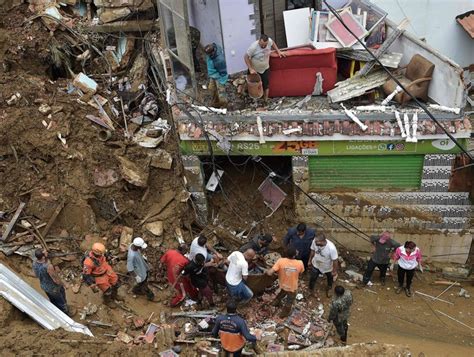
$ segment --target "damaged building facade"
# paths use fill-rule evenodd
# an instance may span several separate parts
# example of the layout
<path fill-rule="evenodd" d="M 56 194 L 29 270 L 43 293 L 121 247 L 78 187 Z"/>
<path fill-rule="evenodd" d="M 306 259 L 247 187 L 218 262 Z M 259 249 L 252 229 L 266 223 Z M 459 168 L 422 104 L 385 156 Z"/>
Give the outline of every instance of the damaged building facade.
<path fill-rule="evenodd" d="M 462 148 L 467 149 L 472 126 L 463 111 L 467 94 L 466 75 L 461 67 L 405 30 L 403 25 L 391 22 L 384 11 L 366 1 L 348 1 L 338 11 L 350 20 L 358 18 L 365 43 L 384 50 L 379 52 L 382 63 L 415 92 L 418 83 L 427 82 L 426 93 L 420 95 L 432 114 L 453 137 L 457 144 L 418 107 L 398 93 L 393 102 L 383 101 L 392 91 L 388 74 L 372 64 L 368 53 L 356 43 L 346 44 L 329 36 L 337 34 L 338 29 L 327 31 L 331 24 L 331 14 L 323 7 L 320 11 L 292 6 L 289 1 L 173 1 L 159 0 L 158 4 L 163 32 L 169 52 L 178 102 L 183 98 L 195 106 L 188 112 L 174 107 L 175 123 L 178 129 L 185 166 L 190 174 L 190 190 L 204 218 L 207 214 L 205 182 L 210 178 L 204 175 L 200 158 L 211 156 L 279 157 L 291 166 L 292 180 L 310 196 L 368 234 L 374 234 L 383 230 L 393 231 L 398 241 L 415 240 L 426 256 L 433 260 L 466 263 L 471 246 L 470 219 L 471 214 L 470 183 L 457 177 L 457 167 L 467 163 Z M 222 46 L 231 78 L 228 91 L 232 91 L 245 81 L 246 66 L 243 57 L 249 45 L 263 32 L 274 38 L 280 47 L 288 47 L 286 59 L 273 55 L 270 60 L 270 103 L 264 111 L 251 101 L 241 106 L 232 102 L 228 109 L 213 109 L 196 99 L 197 91 L 203 89 L 194 71 L 189 26 L 197 28 L 201 34 L 201 46 L 214 42 Z M 370 244 L 349 233 L 325 214 L 302 192 L 296 189 L 292 198 L 297 216 L 300 220 L 325 227 L 338 241 L 353 249 L 367 251 Z M 172 27 L 184 31 L 174 31 L 171 43 L 169 34 Z M 358 68 L 365 72 L 363 77 L 356 74 Z M 319 82 L 321 90 L 315 94 Z M 367 61 L 370 68 L 363 68 Z"/>

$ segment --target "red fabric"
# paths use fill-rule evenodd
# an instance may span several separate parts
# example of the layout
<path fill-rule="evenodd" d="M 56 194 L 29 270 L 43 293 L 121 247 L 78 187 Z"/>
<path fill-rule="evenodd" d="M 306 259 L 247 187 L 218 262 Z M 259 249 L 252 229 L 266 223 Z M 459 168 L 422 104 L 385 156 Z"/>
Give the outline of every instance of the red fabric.
<path fill-rule="evenodd" d="M 179 251 L 175 250 L 168 250 L 160 259 L 161 263 L 166 265 L 167 271 L 167 277 L 170 284 L 173 284 L 175 281 L 175 276 L 178 276 L 183 268 L 190 261 L 186 257 L 182 255 Z"/>
<path fill-rule="evenodd" d="M 287 57 L 280 58 L 276 53 L 272 53 L 270 60 L 270 87 L 269 97 L 296 96 L 306 96 L 313 92 L 316 79 L 316 73 L 321 72 L 323 79 L 323 94 L 334 88 L 337 78 L 337 69 L 336 52 L 335 48 L 319 49 L 301 48 L 285 51 Z"/>
<path fill-rule="evenodd" d="M 197 300 L 198 296 L 198 291 L 191 284 L 188 278 L 186 277 L 181 276 L 179 281 L 175 286 L 176 294 L 172 299 L 170 303 L 171 308 L 176 306 L 184 300 L 187 294 L 192 300 Z"/>

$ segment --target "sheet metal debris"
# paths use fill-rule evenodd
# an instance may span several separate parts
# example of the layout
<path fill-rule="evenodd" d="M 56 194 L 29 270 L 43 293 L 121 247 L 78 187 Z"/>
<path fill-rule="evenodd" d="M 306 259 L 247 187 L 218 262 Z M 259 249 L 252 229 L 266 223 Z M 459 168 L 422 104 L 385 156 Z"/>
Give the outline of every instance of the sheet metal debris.
<path fill-rule="evenodd" d="M 46 329 L 51 330 L 62 328 L 67 331 L 80 333 L 93 336 L 90 330 L 84 325 L 77 323 L 65 314 L 23 280 L 19 276 L 4 265 L 0 263 L 0 294 L 7 300 L 19 309 L 26 313 Z"/>

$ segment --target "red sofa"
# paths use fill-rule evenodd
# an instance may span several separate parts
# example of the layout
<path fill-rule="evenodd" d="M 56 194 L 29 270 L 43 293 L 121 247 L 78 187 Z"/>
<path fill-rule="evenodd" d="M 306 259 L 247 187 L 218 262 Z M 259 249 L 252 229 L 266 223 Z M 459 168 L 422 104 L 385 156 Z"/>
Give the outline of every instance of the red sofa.
<path fill-rule="evenodd" d="M 337 78 L 337 67 L 336 52 L 335 48 L 319 49 L 305 48 L 286 50 L 287 57 L 280 58 L 276 53 L 272 53 L 270 60 L 270 78 L 269 97 L 297 96 L 305 96 L 313 92 L 316 78 L 316 73 L 321 72 L 323 79 L 323 93 L 334 88 Z"/>

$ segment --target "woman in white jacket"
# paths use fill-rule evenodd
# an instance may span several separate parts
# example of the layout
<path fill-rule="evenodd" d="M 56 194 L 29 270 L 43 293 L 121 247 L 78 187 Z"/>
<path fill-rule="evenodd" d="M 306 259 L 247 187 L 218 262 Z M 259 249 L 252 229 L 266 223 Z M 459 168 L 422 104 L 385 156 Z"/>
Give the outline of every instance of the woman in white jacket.
<path fill-rule="evenodd" d="M 398 294 L 402 291 L 406 274 L 406 282 L 405 293 L 407 297 L 413 296 L 410 289 L 416 267 L 420 264 L 420 270 L 422 271 L 421 261 L 422 257 L 421 252 L 414 242 L 410 241 L 406 241 L 404 245 L 397 248 L 395 252 L 394 260 L 398 262 L 398 279 L 399 287 L 394 291 Z"/>

